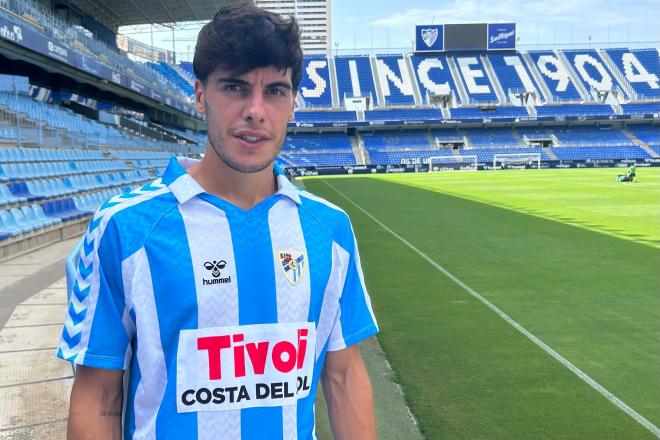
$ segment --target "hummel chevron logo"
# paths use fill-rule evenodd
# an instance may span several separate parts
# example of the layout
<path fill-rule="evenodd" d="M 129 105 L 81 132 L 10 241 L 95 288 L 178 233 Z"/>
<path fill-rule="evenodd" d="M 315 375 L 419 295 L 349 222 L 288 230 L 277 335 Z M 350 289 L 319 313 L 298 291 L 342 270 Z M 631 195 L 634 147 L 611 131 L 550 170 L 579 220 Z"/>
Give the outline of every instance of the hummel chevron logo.
<path fill-rule="evenodd" d="M 208 261 L 204 263 L 204 268 L 211 271 L 212 279 L 208 279 L 202 278 L 203 285 L 221 284 L 230 283 L 231 281 L 231 276 L 224 277 L 220 278 L 221 270 L 225 268 L 227 264 L 225 260 L 220 260 L 218 261 L 214 260 L 212 261 Z"/>
<path fill-rule="evenodd" d="M 62 339 L 67 343 L 69 347 L 73 347 L 79 344 L 80 340 L 81 340 L 82 332 L 77 333 L 76 335 L 70 336 L 68 331 L 65 326 L 62 335 Z"/>
<path fill-rule="evenodd" d="M 88 296 L 91 286 L 87 286 L 87 287 L 81 290 L 79 285 L 78 280 L 76 280 L 73 287 L 73 294 L 81 301 L 82 301 Z"/>
<path fill-rule="evenodd" d="M 87 308 L 86 310 L 86 308 L 81 311 L 77 313 L 72 303 L 71 303 L 69 307 L 68 313 L 73 325 L 76 326 L 81 322 L 83 321 L 86 315 Z"/>
<path fill-rule="evenodd" d="M 84 265 L 82 258 L 80 260 L 79 258 L 78 270 L 82 278 L 85 279 L 92 273 L 93 267 L 93 263 L 91 263 L 87 266 Z"/>
<path fill-rule="evenodd" d="M 63 348 L 58 348 L 58 352 L 57 354 L 60 358 L 64 359 L 69 362 L 74 362 L 75 359 L 77 355 L 77 353 L 73 353 L 73 354 L 67 350 L 66 353 L 61 349 Z"/>
<path fill-rule="evenodd" d="M 89 229 L 90 232 L 95 230 L 100 224 L 103 218 L 102 214 L 101 216 L 98 216 L 98 218 L 95 218 L 90 222 Z"/>
<path fill-rule="evenodd" d="M 84 238 L 83 245 L 84 254 L 85 256 L 89 256 L 92 252 L 94 249 L 94 240 L 92 237 L 89 242 L 88 240 L 89 236 L 87 234 Z"/>

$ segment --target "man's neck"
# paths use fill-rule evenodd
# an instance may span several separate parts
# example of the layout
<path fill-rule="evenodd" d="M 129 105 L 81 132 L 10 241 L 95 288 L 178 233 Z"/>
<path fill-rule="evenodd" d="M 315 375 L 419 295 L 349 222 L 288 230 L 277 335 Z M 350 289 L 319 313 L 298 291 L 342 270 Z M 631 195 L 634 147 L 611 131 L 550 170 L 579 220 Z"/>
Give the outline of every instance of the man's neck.
<path fill-rule="evenodd" d="M 207 192 L 225 200 L 245 210 L 250 209 L 277 191 L 277 186 L 273 171 L 273 164 L 261 171 L 254 173 L 243 173 L 228 167 L 211 149 L 201 161 L 189 168 L 188 172 L 195 181 Z"/>

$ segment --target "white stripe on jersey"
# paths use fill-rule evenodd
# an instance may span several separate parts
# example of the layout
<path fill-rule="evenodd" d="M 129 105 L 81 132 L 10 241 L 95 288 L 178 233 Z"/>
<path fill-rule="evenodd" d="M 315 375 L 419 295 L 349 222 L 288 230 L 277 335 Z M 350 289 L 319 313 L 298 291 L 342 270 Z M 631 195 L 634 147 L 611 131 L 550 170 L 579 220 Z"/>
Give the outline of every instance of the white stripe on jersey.
<path fill-rule="evenodd" d="M 179 207 L 185 227 L 191 256 L 196 288 L 198 311 L 198 328 L 229 326 L 239 326 L 238 282 L 230 228 L 225 213 L 216 207 L 198 198 L 194 198 Z M 241 410 L 228 410 L 226 411 L 201 411 L 197 413 L 199 440 L 241 440 Z M 212 278 L 211 272 L 204 267 L 204 262 L 225 260 L 226 265 L 221 271 L 221 277 L 231 276 L 231 283 L 203 285 L 203 280 Z M 211 234 L 213 239 L 208 239 Z"/>
<path fill-rule="evenodd" d="M 339 302 L 348 270 L 349 254 L 334 241 L 332 244 L 332 270 L 329 277 L 324 296 L 317 328 L 317 335 L 316 346 L 319 350 L 316 356 L 317 360 L 329 338 L 331 332 L 340 332 L 342 328 L 333 329 L 333 327 L 342 326 L 339 321 L 335 324 L 337 318 L 340 310 Z"/>
<path fill-rule="evenodd" d="M 361 286 L 363 291 L 364 299 L 371 317 L 373 323 L 377 326 L 377 322 L 372 307 L 369 295 L 368 295 L 363 273 L 357 242 L 353 229 L 352 224 L 351 225 L 351 230 L 353 231 L 354 247 L 354 257 Z"/>
<path fill-rule="evenodd" d="M 141 376 L 135 395 L 135 428 L 134 439 L 156 440 L 156 420 L 162 401 L 167 383 L 167 374 L 164 355 L 161 343 L 159 322 L 152 282 L 151 272 L 145 250 L 142 248 L 131 257 L 137 259 L 136 263 L 132 297 L 135 314 L 141 318 L 136 322 L 137 338 L 140 342 L 137 355 Z"/>
<path fill-rule="evenodd" d="M 132 319 L 129 312 L 135 309 L 132 302 L 132 294 L 133 278 L 135 274 L 136 263 L 141 255 L 140 251 L 144 250 L 142 248 L 121 262 L 122 279 L 124 294 L 125 311 L 122 320 L 128 336 L 129 341 L 135 336 L 136 329 L 135 324 Z M 132 347 L 131 342 L 129 342 L 125 356 L 125 369 L 129 368 L 131 359 Z"/>
<path fill-rule="evenodd" d="M 311 293 L 311 289 L 308 254 L 296 205 L 290 199 L 280 199 L 269 211 L 268 218 L 274 264 L 278 322 L 308 322 Z M 278 251 L 292 249 L 297 252 L 301 252 L 304 257 L 303 263 L 300 267 L 302 276 L 292 285 L 287 279 L 282 269 Z M 283 440 L 297 440 L 297 404 L 282 406 Z"/>

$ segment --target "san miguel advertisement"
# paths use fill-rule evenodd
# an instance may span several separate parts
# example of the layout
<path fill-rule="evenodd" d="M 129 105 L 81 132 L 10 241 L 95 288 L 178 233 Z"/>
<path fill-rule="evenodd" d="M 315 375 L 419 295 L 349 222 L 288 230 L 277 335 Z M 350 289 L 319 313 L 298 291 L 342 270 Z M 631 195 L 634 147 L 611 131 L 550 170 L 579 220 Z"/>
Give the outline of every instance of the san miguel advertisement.
<path fill-rule="evenodd" d="M 46 36 L 34 30 L 28 25 L 17 24 L 4 15 L 0 14 L 0 38 L 14 43 L 90 74 L 126 88 L 151 98 L 162 97 L 161 93 L 142 83 L 136 81 L 84 54 L 76 52 L 67 45 L 57 40 L 47 38 Z M 190 106 L 175 100 L 169 102 L 169 106 L 188 113 L 193 114 L 193 110 Z"/>
<path fill-rule="evenodd" d="M 496 24 L 488 24 L 488 33 L 487 50 L 515 50 L 516 46 L 516 27 L 515 23 L 498 23 Z"/>

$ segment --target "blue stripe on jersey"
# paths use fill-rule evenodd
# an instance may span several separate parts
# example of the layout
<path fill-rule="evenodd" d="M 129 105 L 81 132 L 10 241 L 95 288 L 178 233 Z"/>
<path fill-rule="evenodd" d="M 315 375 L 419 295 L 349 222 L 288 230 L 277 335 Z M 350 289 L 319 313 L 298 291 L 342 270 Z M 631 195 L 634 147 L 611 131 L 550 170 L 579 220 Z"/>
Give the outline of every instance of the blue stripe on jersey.
<path fill-rule="evenodd" d="M 135 396 L 136 390 L 141 378 L 139 366 L 137 360 L 137 356 L 134 355 L 131 360 L 130 369 L 124 374 L 129 374 L 128 391 L 127 396 L 123 396 L 126 401 L 126 408 L 124 418 L 124 437 L 127 439 L 132 439 L 135 428 L 135 413 L 134 400 L 127 398 L 130 396 Z M 138 343 L 136 338 L 133 343 L 133 353 L 136 353 L 138 349 Z"/>
<path fill-rule="evenodd" d="M 330 275 L 332 258 L 332 239 L 329 231 L 320 224 L 317 219 L 299 207 L 299 215 L 304 238 L 307 248 L 308 269 L 306 273 L 310 276 L 311 293 L 309 321 L 318 323 L 321 311 L 324 291 Z M 311 385 L 311 392 L 307 398 L 299 400 L 297 409 L 298 435 L 299 440 L 306 440 L 312 438 L 312 433 L 314 429 L 315 420 L 311 416 L 315 403 L 318 383 L 325 358 L 325 353 L 316 362 Z M 317 347 L 318 351 L 324 347 Z"/>
<path fill-rule="evenodd" d="M 147 240 L 145 247 L 150 267 L 158 317 L 161 339 L 167 371 L 167 384 L 157 419 L 156 433 L 158 438 L 197 438 L 197 413 L 177 413 L 176 404 L 177 400 L 176 385 L 176 362 L 180 329 L 198 329 L 197 303 L 194 273 L 184 223 L 178 210 L 174 209 L 162 217 L 153 232 L 154 236 L 159 236 L 158 240 Z M 172 237 L 176 242 L 161 239 L 165 236 Z M 172 307 L 178 307 L 178 313 L 171 313 Z M 176 259 L 176 265 L 172 264 L 173 255 Z"/>

